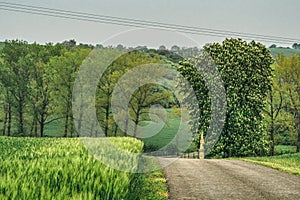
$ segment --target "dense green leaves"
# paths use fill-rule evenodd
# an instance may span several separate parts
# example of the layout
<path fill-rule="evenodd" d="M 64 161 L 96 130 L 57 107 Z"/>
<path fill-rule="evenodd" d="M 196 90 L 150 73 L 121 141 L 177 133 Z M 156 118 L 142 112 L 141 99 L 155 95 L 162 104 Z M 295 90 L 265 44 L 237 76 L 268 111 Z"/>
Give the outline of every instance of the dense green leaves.
<path fill-rule="evenodd" d="M 226 92 L 227 107 L 225 124 L 221 135 L 211 154 L 212 155 L 224 157 L 236 156 L 259 155 L 264 154 L 268 151 L 267 139 L 262 122 L 263 117 L 261 112 L 264 108 L 264 101 L 271 87 L 271 83 L 272 69 L 269 67 L 273 60 L 267 48 L 259 43 L 252 42 L 248 43 L 239 39 L 226 39 L 223 43 L 219 44 L 215 43 L 204 47 L 205 52 L 209 54 L 215 63 L 220 73 Z M 200 131 L 206 131 L 210 116 L 210 105 L 208 91 L 200 74 L 196 72 L 192 65 L 194 61 L 182 62 L 179 70 L 191 82 L 199 100 L 199 106 L 201 110 L 201 115 L 199 125 Z"/>
<path fill-rule="evenodd" d="M 297 134 L 297 143 L 296 141 L 297 149 L 298 153 L 300 150 L 300 54 L 295 55 L 288 57 L 281 54 L 276 57 L 275 67 L 278 73 L 278 91 L 280 91 L 285 98 L 283 109 L 283 113 L 293 119 L 292 124 L 293 128 L 296 130 L 293 132 Z M 290 120 L 287 121 L 291 122 Z"/>
<path fill-rule="evenodd" d="M 158 104 L 167 106 L 173 101 L 171 92 L 166 89 L 162 86 L 158 84 L 143 84 L 131 93 L 129 92 L 135 83 L 151 82 L 149 74 L 155 75 L 158 77 L 164 75 L 164 71 L 158 69 L 154 64 L 162 64 L 164 63 L 159 55 L 145 53 L 138 51 L 132 51 L 123 54 L 114 61 L 106 70 L 100 80 L 97 88 L 96 105 L 98 118 L 106 136 L 111 135 L 127 135 L 127 132 L 132 132 L 131 135 L 136 137 L 137 131 L 137 127 L 131 127 L 131 131 L 129 129 L 129 121 L 132 120 L 137 125 L 142 121 L 149 119 L 149 109 L 151 105 Z M 116 108 L 117 112 L 112 113 L 111 102 L 113 92 L 117 86 L 121 89 L 119 94 L 129 101 L 127 106 L 126 102 L 121 102 L 124 106 L 129 108 L 127 113 L 124 109 Z M 134 69 L 146 65 L 151 65 L 151 71 L 146 71 L 143 67 L 138 71 L 134 71 Z M 116 123 L 115 119 L 121 119 Z M 122 81 L 119 82 L 121 77 L 123 77 Z M 123 127 L 120 129 L 119 124 Z M 128 78 L 124 78 L 125 75 Z"/>
<path fill-rule="evenodd" d="M 12 41 L 6 41 L 3 49 L 1 49 L 0 64 L 0 82 L 1 92 L 0 101 L 5 113 L 1 117 L 3 124 L 1 124 L 3 135 L 36 136 L 44 136 L 45 126 L 51 122 L 65 117 L 65 136 L 72 135 L 74 131 L 72 120 L 71 105 L 72 89 L 77 71 L 84 59 L 91 50 L 88 48 L 73 48 L 69 50 L 64 49 L 62 45 L 58 44 L 54 45 L 52 44 L 40 45 L 35 43 L 29 44 L 23 41 L 14 40 Z"/>

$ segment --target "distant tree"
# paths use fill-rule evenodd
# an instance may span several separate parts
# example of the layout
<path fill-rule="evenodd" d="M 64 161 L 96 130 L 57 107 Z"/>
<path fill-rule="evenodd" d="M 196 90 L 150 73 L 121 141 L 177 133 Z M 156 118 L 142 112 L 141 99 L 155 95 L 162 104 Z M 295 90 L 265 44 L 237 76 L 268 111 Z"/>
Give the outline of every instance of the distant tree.
<path fill-rule="evenodd" d="M 126 48 L 121 44 L 118 44 L 116 48 L 117 50 L 122 51 Z"/>
<path fill-rule="evenodd" d="M 281 89 L 279 80 L 277 74 L 273 77 L 273 83 L 272 88 L 269 92 L 267 99 L 266 108 L 264 111 L 267 115 L 265 119 L 267 122 L 268 127 L 270 135 L 270 155 L 273 156 L 275 152 L 275 135 L 279 128 L 278 123 L 278 119 L 280 118 L 281 112 L 284 106 L 284 95 L 282 89 Z M 277 71 L 273 72 L 276 73 Z"/>
<path fill-rule="evenodd" d="M 167 50 L 165 46 L 163 45 L 162 44 L 159 48 L 159 50 Z"/>
<path fill-rule="evenodd" d="M 134 49 L 138 51 L 145 52 L 148 50 L 147 46 L 138 46 L 134 48 Z"/>
<path fill-rule="evenodd" d="M 178 53 L 179 53 L 180 49 L 180 47 L 176 45 L 173 45 L 171 48 L 171 52 Z"/>
<path fill-rule="evenodd" d="M 62 42 L 62 44 L 65 48 L 69 50 L 76 47 L 76 42 L 77 44 L 76 40 L 72 39 L 71 40 Z"/>
<path fill-rule="evenodd" d="M 281 85 L 282 83 L 282 88 L 286 93 L 288 97 L 288 102 L 287 106 L 289 111 L 294 117 L 295 127 L 298 134 L 297 143 L 297 152 L 299 152 L 300 150 L 300 54 L 293 55 L 289 57 L 287 57 L 281 54 L 276 59 L 276 63 L 279 74 Z"/>
<path fill-rule="evenodd" d="M 299 43 L 294 43 L 292 46 L 293 49 L 300 49 L 300 43 L 298 44 Z"/>
<path fill-rule="evenodd" d="M 278 46 L 276 44 L 272 44 L 269 48 L 276 48 Z"/>

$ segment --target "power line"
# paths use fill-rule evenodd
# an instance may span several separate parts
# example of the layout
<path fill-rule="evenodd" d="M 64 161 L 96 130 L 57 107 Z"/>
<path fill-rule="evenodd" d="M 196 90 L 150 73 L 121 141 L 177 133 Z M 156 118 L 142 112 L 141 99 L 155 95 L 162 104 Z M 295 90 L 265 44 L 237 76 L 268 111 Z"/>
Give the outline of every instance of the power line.
<path fill-rule="evenodd" d="M 300 39 L 291 38 L 285 37 L 272 36 L 256 34 L 239 32 L 220 30 L 189 26 L 149 21 L 110 16 L 93 14 L 88 13 L 57 9 L 42 7 L 13 3 L 4 2 L 0 2 L 0 10 L 4 10 L 8 11 L 26 13 L 31 14 L 48 16 L 69 19 L 101 23 L 134 27 L 143 28 L 152 28 L 164 30 L 171 30 L 184 33 L 196 34 L 200 35 L 220 37 L 238 37 L 244 39 L 250 40 L 255 39 L 266 42 L 286 43 L 293 43 L 300 40 Z"/>

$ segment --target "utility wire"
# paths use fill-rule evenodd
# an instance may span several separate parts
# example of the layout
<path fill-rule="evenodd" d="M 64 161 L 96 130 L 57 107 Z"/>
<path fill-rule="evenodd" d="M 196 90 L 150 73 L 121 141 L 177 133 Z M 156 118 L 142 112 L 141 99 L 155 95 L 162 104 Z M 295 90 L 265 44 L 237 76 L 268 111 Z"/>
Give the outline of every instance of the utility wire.
<path fill-rule="evenodd" d="M 0 2 L 0 10 L 4 10 L 8 11 L 26 13 L 31 14 L 48 16 L 69 19 L 101 23 L 134 27 L 143 28 L 152 28 L 164 30 L 171 30 L 183 33 L 197 34 L 200 35 L 220 37 L 237 37 L 249 40 L 255 39 L 266 42 L 283 43 L 292 43 L 300 41 L 300 39 L 291 38 L 285 37 L 272 36 L 256 34 L 238 32 L 221 30 L 204 28 L 174 24 L 165 23 L 125 18 L 93 14 L 88 13 L 65 10 L 34 6 L 12 3 L 4 2 Z"/>

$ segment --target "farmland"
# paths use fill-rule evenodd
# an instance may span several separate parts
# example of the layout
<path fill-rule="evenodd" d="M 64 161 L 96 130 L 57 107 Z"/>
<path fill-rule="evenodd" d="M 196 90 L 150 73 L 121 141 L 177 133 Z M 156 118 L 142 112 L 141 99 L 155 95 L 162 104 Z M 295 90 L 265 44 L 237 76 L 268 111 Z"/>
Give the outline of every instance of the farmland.
<path fill-rule="evenodd" d="M 134 199 L 141 199 L 141 194 L 134 193 L 135 190 L 144 190 L 140 184 L 131 184 L 134 183 L 147 182 L 141 176 L 116 170 L 106 166 L 90 155 L 80 140 L 75 138 L 71 139 L 57 138 L 53 139 L 49 138 L 18 138 L 0 137 L 0 166 L 1 170 L 0 175 L 0 199 L 96 199 Z M 141 151 L 143 144 L 135 139 L 129 138 L 112 138 L 110 141 L 128 151 L 133 152 Z M 154 174 L 148 173 L 144 175 L 151 179 L 154 176 L 162 176 L 159 171 Z"/>

